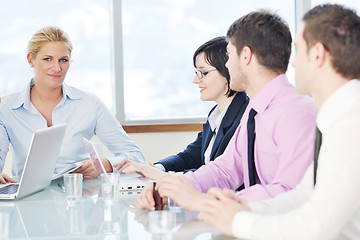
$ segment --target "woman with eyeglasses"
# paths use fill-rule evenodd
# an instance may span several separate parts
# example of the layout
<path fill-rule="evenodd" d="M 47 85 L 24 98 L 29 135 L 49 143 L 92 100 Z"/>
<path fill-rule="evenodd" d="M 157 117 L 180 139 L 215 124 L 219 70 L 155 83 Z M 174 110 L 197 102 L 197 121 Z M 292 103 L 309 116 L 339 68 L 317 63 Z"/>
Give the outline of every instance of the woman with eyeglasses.
<path fill-rule="evenodd" d="M 227 43 L 225 37 L 217 37 L 201 45 L 195 52 L 193 56 L 193 62 L 195 69 L 195 74 L 193 83 L 198 85 L 202 101 L 214 101 L 216 104 L 209 112 L 206 123 L 203 126 L 203 131 L 198 133 L 198 135 L 194 142 L 190 143 L 185 150 L 175 155 L 170 156 L 157 162 L 153 166 L 141 164 L 125 160 L 113 166 L 120 172 L 130 174 L 136 172 L 145 176 L 151 179 L 156 179 L 163 175 L 165 171 L 185 172 L 190 170 L 193 171 L 203 165 L 208 163 L 213 160 L 218 156 L 222 154 L 233 135 L 238 125 L 248 103 L 248 98 L 244 92 L 235 92 L 230 89 L 230 76 L 228 70 L 225 65 L 228 59 L 226 47 Z"/>

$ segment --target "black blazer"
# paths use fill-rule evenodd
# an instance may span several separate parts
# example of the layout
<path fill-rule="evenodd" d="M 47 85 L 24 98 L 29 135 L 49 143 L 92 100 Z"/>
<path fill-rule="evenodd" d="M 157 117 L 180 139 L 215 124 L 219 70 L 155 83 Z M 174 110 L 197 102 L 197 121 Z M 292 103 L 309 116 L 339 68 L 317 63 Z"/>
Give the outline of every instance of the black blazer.
<path fill-rule="evenodd" d="M 175 155 L 170 156 L 161 160 L 156 163 L 161 163 L 165 167 L 166 171 L 184 171 L 195 170 L 205 163 L 204 160 L 204 154 L 212 136 L 211 128 L 208 120 L 203 126 L 203 131 L 198 133 L 198 137 L 193 143 L 189 144 L 185 150 Z M 215 158 L 223 153 L 239 124 L 242 116 L 247 106 L 249 100 L 244 92 L 238 92 L 230 104 L 224 116 L 217 133 L 210 156 L 210 161 L 214 160 Z M 216 106 L 209 112 L 209 116 Z"/>

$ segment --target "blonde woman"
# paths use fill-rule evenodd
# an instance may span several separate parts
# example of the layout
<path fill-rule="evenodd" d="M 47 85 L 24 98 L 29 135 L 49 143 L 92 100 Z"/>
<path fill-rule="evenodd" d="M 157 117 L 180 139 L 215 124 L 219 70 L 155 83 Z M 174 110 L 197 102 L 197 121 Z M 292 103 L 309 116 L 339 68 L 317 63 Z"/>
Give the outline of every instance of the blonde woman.
<path fill-rule="evenodd" d="M 91 161 L 81 138 L 91 139 L 95 133 L 114 155 L 115 157 L 101 159 L 107 172 L 113 172 L 112 165 L 124 159 L 129 159 L 139 162 L 143 162 L 144 158 L 138 147 L 133 143 L 109 109 L 94 95 L 64 84 L 66 75 L 71 63 L 71 54 L 73 47 L 68 36 L 61 28 L 50 26 L 41 29 L 32 36 L 27 49 L 27 58 L 29 65 L 34 71 L 34 76 L 23 91 L 2 98 L 0 106 L 0 172 L 2 171 L 7 153 L 11 143 L 13 152 L 12 175 L 20 175 L 23 169 L 24 163 L 32 134 L 37 129 L 44 128 L 63 123 L 67 123 L 67 128 L 61 150 L 59 155 L 55 172 L 72 163 L 82 161 L 84 165 L 76 171 L 83 174 L 85 178 L 94 178 L 99 174 Z M 2 182 L 6 180 L 1 178 Z"/>

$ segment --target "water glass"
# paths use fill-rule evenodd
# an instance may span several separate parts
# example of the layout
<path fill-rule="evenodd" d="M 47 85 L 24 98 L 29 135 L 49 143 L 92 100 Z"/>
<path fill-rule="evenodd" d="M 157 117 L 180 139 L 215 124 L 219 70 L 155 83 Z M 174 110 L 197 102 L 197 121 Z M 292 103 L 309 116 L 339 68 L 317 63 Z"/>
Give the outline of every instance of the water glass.
<path fill-rule="evenodd" d="M 182 212 L 184 209 L 177 204 L 173 199 L 169 198 L 168 199 L 168 209 L 171 211 L 178 212 Z"/>
<path fill-rule="evenodd" d="M 68 204 L 70 205 L 78 203 L 81 201 L 82 193 L 82 187 L 83 175 L 79 173 L 69 173 L 64 175 L 64 181 L 66 197 Z"/>
<path fill-rule="evenodd" d="M 101 174 L 101 189 L 102 197 L 105 203 L 108 204 L 113 204 L 118 198 L 120 187 L 120 174 L 115 172 L 111 173 L 105 173 Z"/>

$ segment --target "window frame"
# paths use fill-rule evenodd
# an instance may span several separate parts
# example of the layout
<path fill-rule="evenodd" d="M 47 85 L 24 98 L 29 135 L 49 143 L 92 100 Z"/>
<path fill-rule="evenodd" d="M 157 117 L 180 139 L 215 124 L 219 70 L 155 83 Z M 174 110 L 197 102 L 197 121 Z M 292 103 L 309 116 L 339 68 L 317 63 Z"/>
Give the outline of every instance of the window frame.
<path fill-rule="evenodd" d="M 205 122 L 206 118 L 189 118 L 159 119 L 137 120 L 127 120 L 125 115 L 124 96 L 125 98 L 124 89 L 123 47 L 122 32 L 122 0 L 111 0 L 112 33 L 113 61 L 114 77 L 114 86 L 113 91 L 115 111 L 116 117 L 122 125 L 127 133 L 158 132 L 192 131 L 202 131 L 202 124 Z M 295 30 L 296 32 L 301 23 L 301 18 L 311 7 L 311 0 L 293 0 L 295 3 L 295 11 L 294 15 L 295 19 Z"/>

